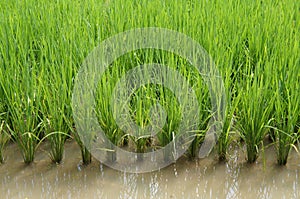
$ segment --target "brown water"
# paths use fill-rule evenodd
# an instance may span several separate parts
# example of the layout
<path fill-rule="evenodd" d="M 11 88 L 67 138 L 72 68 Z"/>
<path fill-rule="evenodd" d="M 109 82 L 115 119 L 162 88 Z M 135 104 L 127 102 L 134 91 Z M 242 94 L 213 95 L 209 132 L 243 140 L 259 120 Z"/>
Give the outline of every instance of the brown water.
<path fill-rule="evenodd" d="M 287 166 L 282 167 L 276 166 L 275 151 L 271 148 L 265 151 L 265 162 L 260 158 L 255 164 L 251 165 L 245 163 L 243 155 L 233 153 L 232 157 L 228 163 L 219 163 L 216 159 L 214 153 L 205 159 L 189 161 L 183 157 L 175 164 L 156 172 L 140 174 L 123 173 L 111 169 L 94 160 L 92 164 L 85 167 L 80 164 L 81 157 L 79 148 L 74 141 L 68 141 L 65 146 L 65 156 L 63 164 L 58 165 L 52 164 L 45 151 L 38 151 L 35 162 L 30 165 L 24 165 L 19 152 L 14 144 L 10 145 L 6 151 L 7 157 L 6 163 L 0 166 L 0 198 L 186 198 L 289 198 L 300 198 L 300 157 L 294 152 L 292 152 Z M 48 148 L 44 144 L 42 148 Z"/>

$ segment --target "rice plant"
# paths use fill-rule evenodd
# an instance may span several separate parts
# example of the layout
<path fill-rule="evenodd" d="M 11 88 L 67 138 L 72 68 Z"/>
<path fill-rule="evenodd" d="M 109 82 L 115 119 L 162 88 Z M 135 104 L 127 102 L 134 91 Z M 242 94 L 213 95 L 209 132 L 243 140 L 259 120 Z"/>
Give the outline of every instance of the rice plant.
<path fill-rule="evenodd" d="M 90 164 L 92 160 L 92 156 L 89 150 L 83 143 L 80 137 L 76 131 L 74 131 L 76 130 L 72 131 L 72 134 L 74 138 L 78 144 L 80 148 L 81 152 L 82 162 L 85 166 L 86 165 Z"/>
<path fill-rule="evenodd" d="M 239 40 L 233 40 L 231 45 L 221 43 L 217 45 L 219 45 L 220 53 L 224 55 L 224 57 L 219 57 L 215 64 L 223 66 L 222 75 L 224 83 L 226 96 L 226 107 L 222 129 L 217 142 L 218 148 L 218 152 L 219 160 L 223 161 L 227 159 L 228 150 L 233 143 L 238 141 L 238 135 L 236 125 L 236 119 L 238 106 L 241 98 L 240 89 L 238 88 L 240 75 L 239 75 L 241 68 L 236 68 L 239 63 L 238 49 L 239 45 L 238 46 Z"/>
<path fill-rule="evenodd" d="M 133 119 L 140 128 L 141 132 L 136 132 L 136 136 L 129 136 L 135 146 L 135 150 L 138 154 L 139 153 L 137 158 L 138 160 L 142 160 L 142 153 L 146 152 L 148 147 L 152 145 L 151 140 L 151 135 L 143 135 L 143 131 L 146 127 L 146 126 L 150 124 L 150 108 L 154 105 L 155 105 L 156 94 L 155 89 L 151 88 L 151 85 L 145 85 L 138 89 L 138 91 L 132 96 L 131 105 L 131 110 L 130 108 L 131 114 Z"/>
<path fill-rule="evenodd" d="M 204 139 L 206 133 L 212 124 L 209 124 L 209 119 L 210 121 L 212 113 L 211 111 L 210 98 L 208 89 L 201 77 L 198 75 L 195 77 L 191 77 L 196 79 L 196 81 L 192 83 L 196 93 L 198 100 L 198 104 L 199 118 L 197 130 L 194 133 L 194 138 L 187 152 L 188 157 L 190 158 L 194 158 L 198 156 L 199 150 Z"/>
<path fill-rule="evenodd" d="M 277 87 L 276 91 L 275 116 L 274 125 L 273 129 L 275 130 L 274 134 L 277 151 L 277 163 L 280 165 L 285 165 L 287 162 L 289 153 L 293 147 L 297 152 L 298 150 L 296 144 L 300 137 L 299 124 L 300 102 L 300 89 L 299 84 L 294 84 L 291 82 L 299 82 L 299 67 L 295 65 L 296 66 L 291 66 L 292 70 L 287 70 L 283 63 L 282 66 L 275 76 L 276 76 L 276 81 Z M 288 63 L 293 63 L 291 58 Z"/>
<path fill-rule="evenodd" d="M 256 69 L 257 75 L 258 76 L 250 75 L 246 81 L 246 87 L 242 90 L 241 95 L 241 100 L 238 109 L 238 127 L 242 138 L 245 142 L 247 151 L 247 161 L 250 163 L 254 163 L 258 157 L 261 147 L 263 147 L 263 141 L 269 129 L 267 127 L 270 123 L 272 119 L 272 115 L 271 114 L 273 109 L 274 97 L 271 92 L 269 85 L 270 79 L 263 74 L 259 74 L 260 68 L 259 64 Z"/>
<path fill-rule="evenodd" d="M 22 153 L 23 157 L 25 163 L 31 163 L 34 159 L 36 148 L 39 142 L 39 135 L 42 129 L 42 121 L 39 115 L 39 101 L 36 99 L 39 94 L 37 89 L 36 91 L 37 78 L 34 69 L 29 67 L 22 67 L 21 74 L 14 77 L 6 76 L 6 83 L 4 92 L 5 94 L 5 98 L 8 103 L 8 110 L 9 118 L 7 122 L 7 126 L 11 135 L 13 139 L 18 145 Z M 15 74 L 19 74 L 16 71 Z"/>
<path fill-rule="evenodd" d="M 128 138 L 127 136 L 121 129 L 116 122 L 114 116 L 120 111 L 112 104 L 119 103 L 115 101 L 111 101 L 113 95 L 113 91 L 116 84 L 121 75 L 123 75 L 125 68 L 123 67 L 114 67 L 120 63 L 116 61 L 113 66 L 110 67 L 104 74 L 99 82 L 96 95 L 96 111 L 99 121 L 101 127 L 107 137 L 110 141 L 110 147 L 106 149 L 100 149 L 107 154 L 107 160 L 110 162 L 116 162 L 116 151 L 113 150 L 113 146 L 121 146 L 125 143 Z"/>
<path fill-rule="evenodd" d="M 239 97 L 237 96 L 235 99 L 234 97 L 234 101 L 229 101 L 227 107 L 224 121 L 222 131 L 218 139 L 218 148 L 219 160 L 226 160 L 227 151 L 230 145 L 231 144 L 235 141 L 237 141 L 236 134 L 234 131 L 236 127 L 234 127 L 234 120 L 236 120 L 235 115 L 236 109 L 238 105 L 239 101 Z"/>
<path fill-rule="evenodd" d="M 300 136 L 299 126 L 297 126 L 297 122 L 299 115 L 299 106 L 300 102 L 299 98 L 299 94 L 294 92 L 294 90 L 285 88 L 285 92 L 284 97 L 278 93 L 278 98 L 276 102 L 276 108 L 275 139 L 277 150 L 277 161 L 279 165 L 284 165 L 287 163 L 288 155 L 292 148 L 298 150 L 296 144 Z"/>
<path fill-rule="evenodd" d="M 71 98 L 72 68 L 69 68 L 71 71 L 67 71 L 68 68 L 62 67 L 59 67 L 59 63 L 56 63 L 56 67 L 52 66 L 46 77 L 45 82 L 43 85 L 43 105 L 41 108 L 43 115 L 45 134 L 50 143 L 51 148 L 50 152 L 50 156 L 53 162 L 58 163 L 62 162 L 64 151 L 64 144 L 72 128 L 71 109 L 70 102 Z"/>

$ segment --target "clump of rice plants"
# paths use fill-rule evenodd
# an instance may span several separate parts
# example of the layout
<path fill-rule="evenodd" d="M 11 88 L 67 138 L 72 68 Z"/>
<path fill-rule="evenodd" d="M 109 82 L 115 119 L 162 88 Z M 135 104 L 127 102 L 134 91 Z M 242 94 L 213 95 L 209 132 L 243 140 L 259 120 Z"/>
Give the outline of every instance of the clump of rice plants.
<path fill-rule="evenodd" d="M 159 95 L 158 98 L 162 108 L 164 108 L 166 116 L 165 124 L 157 134 L 156 138 L 158 142 L 159 146 L 157 147 L 163 147 L 170 143 L 170 142 L 174 140 L 178 130 L 178 128 L 183 116 L 180 110 L 180 105 L 178 101 L 171 91 L 166 88 L 160 87 L 158 87 L 159 91 L 158 90 Z M 167 162 L 169 160 L 172 154 L 168 154 L 169 152 L 170 151 L 166 151 L 164 155 L 164 158 Z"/>
<path fill-rule="evenodd" d="M 222 161 L 226 160 L 227 158 L 228 149 L 233 142 L 237 140 L 237 133 L 235 133 L 236 127 L 234 126 L 234 122 L 236 119 L 236 114 L 237 108 L 239 104 L 241 95 L 237 93 L 237 89 L 233 82 L 234 82 L 230 76 L 231 68 L 227 68 L 224 77 L 225 80 L 226 102 L 227 103 L 226 108 L 224 115 L 223 125 L 219 136 L 218 139 L 217 146 L 218 144 L 218 152 L 219 160 Z"/>
<path fill-rule="evenodd" d="M 261 147 L 263 147 L 263 141 L 269 129 L 267 127 L 270 123 L 272 119 L 272 115 L 271 114 L 273 109 L 274 97 L 271 92 L 270 87 L 270 81 L 271 77 L 265 77 L 269 73 L 268 68 L 264 69 L 266 74 L 260 73 L 260 69 L 259 62 L 255 71 L 255 75 L 249 72 L 245 84 L 245 88 L 241 89 L 240 93 L 242 96 L 238 108 L 237 112 L 238 116 L 238 127 L 242 138 L 246 145 L 247 155 L 247 162 L 254 163 L 258 157 Z"/>
<path fill-rule="evenodd" d="M 72 134 L 74 138 L 78 144 L 80 148 L 81 152 L 82 161 L 83 165 L 87 165 L 91 163 L 92 159 L 92 156 L 90 152 L 87 147 L 83 144 L 81 139 L 80 137 L 75 130 L 72 133 Z"/>
<path fill-rule="evenodd" d="M 194 138 L 187 152 L 187 156 L 192 159 L 198 156 L 199 150 L 204 139 L 206 133 L 212 124 L 209 124 L 209 120 L 211 119 L 211 114 L 212 116 L 211 109 L 210 98 L 208 89 L 203 80 L 195 71 L 189 72 L 188 71 L 188 69 L 184 69 L 189 73 L 190 73 L 187 78 L 190 79 L 190 84 L 192 84 L 192 88 L 194 89 L 197 96 L 198 104 L 199 118 L 197 129 L 194 133 Z"/>
<path fill-rule="evenodd" d="M 277 163 L 280 165 L 285 165 L 287 162 L 289 153 L 292 148 L 298 150 L 296 144 L 300 137 L 299 122 L 298 124 L 300 109 L 300 89 L 299 82 L 295 84 L 293 82 L 299 81 L 299 67 L 295 66 L 291 71 L 287 70 L 284 65 L 276 75 L 276 93 L 275 114 L 274 127 L 275 133 L 274 131 L 275 142 L 277 150 Z"/>
<path fill-rule="evenodd" d="M 231 143 L 237 139 L 234 132 L 234 128 L 233 123 L 235 119 L 235 112 L 238 105 L 239 99 L 239 97 L 237 97 L 233 99 L 235 101 L 229 101 L 227 107 L 224 120 L 223 126 L 222 130 L 218 139 L 218 150 L 219 160 L 222 160 L 220 161 L 226 160 L 227 151 Z"/>
<path fill-rule="evenodd" d="M 5 95 L 5 98 L 8 103 L 8 110 L 9 118 L 7 122 L 7 126 L 13 139 L 18 145 L 20 149 L 25 163 L 31 163 L 34 159 L 36 149 L 40 140 L 39 136 L 41 132 L 42 128 L 42 121 L 39 115 L 39 102 L 37 98 L 39 94 L 36 86 L 37 82 L 36 83 L 37 78 L 34 69 L 27 66 L 28 67 L 23 67 L 20 73 L 14 77 L 6 76 L 6 90 L 4 91 Z M 14 74 L 18 74 L 16 70 Z"/>
<path fill-rule="evenodd" d="M 104 74 L 99 83 L 97 91 L 96 100 L 96 104 L 97 108 L 96 111 L 99 119 L 99 123 L 102 129 L 111 143 L 111 148 L 107 149 L 100 149 L 107 153 L 107 160 L 110 162 L 116 162 L 116 151 L 113 150 L 113 145 L 120 146 L 122 140 L 126 137 L 119 127 L 114 118 L 114 113 L 117 113 L 119 110 L 113 108 L 111 100 L 113 92 L 114 87 L 119 75 L 123 72 L 113 67 L 108 70 Z"/>
<path fill-rule="evenodd" d="M 64 145 L 65 141 L 68 136 L 68 127 L 63 118 L 64 118 L 62 114 L 57 115 L 56 113 L 63 113 L 54 108 L 57 108 L 55 104 L 51 104 L 50 107 L 55 109 L 55 111 L 48 113 L 50 112 L 45 112 L 43 113 L 48 115 L 44 115 L 45 136 L 50 143 L 50 150 L 49 154 L 51 159 L 54 163 L 59 163 L 62 161 L 63 157 L 64 149 Z"/>
<path fill-rule="evenodd" d="M 23 97 L 17 98 L 17 97 L 10 101 L 12 106 L 9 107 L 9 111 L 10 117 L 9 124 L 8 128 L 14 140 L 18 145 L 20 149 L 25 163 L 29 163 L 33 162 L 35 154 L 38 144 L 40 141 L 39 134 L 41 133 L 41 129 L 42 123 L 38 115 L 38 111 L 37 107 L 31 102 L 28 104 L 23 101 L 25 101 Z"/>
<path fill-rule="evenodd" d="M 10 119 L 10 124 L 13 124 L 13 126 L 8 126 L 9 131 L 13 138 L 13 139 L 18 145 L 20 149 L 25 163 L 29 163 L 33 162 L 35 154 L 38 144 L 40 141 L 39 137 L 40 131 L 41 133 L 40 128 L 42 124 L 43 123 L 37 119 L 39 118 L 31 114 L 34 114 L 36 110 L 28 113 L 27 110 L 32 108 L 35 109 L 34 107 L 27 107 L 28 109 L 25 108 L 26 113 L 24 113 L 24 109 L 23 107 L 19 106 L 14 108 L 10 107 L 9 113 L 12 115 Z"/>
<path fill-rule="evenodd" d="M 286 90 L 282 91 L 287 93 L 282 96 L 278 93 L 278 98 L 276 102 L 276 108 L 275 133 L 275 141 L 277 149 L 277 163 L 280 165 L 286 165 L 289 153 L 293 146 L 297 151 L 297 147 L 295 144 L 300 137 L 300 133 L 299 128 L 297 122 L 299 114 L 299 106 L 300 102 L 299 95 L 290 89 L 286 89 Z"/>
<path fill-rule="evenodd" d="M 252 88 L 255 89 L 249 92 L 244 93 L 243 97 L 241 104 L 238 123 L 240 130 L 242 139 L 245 141 L 247 153 L 247 161 L 250 163 L 254 163 L 258 157 L 260 150 L 263 145 L 263 141 L 268 131 L 267 125 L 269 125 L 271 119 L 270 115 L 271 109 L 269 105 L 268 106 L 269 101 L 264 98 L 264 92 L 261 91 L 262 88 Z"/>
<path fill-rule="evenodd" d="M 64 152 L 64 144 L 71 131 L 72 127 L 71 116 L 71 109 L 70 105 L 71 95 L 71 86 L 72 72 L 67 71 L 68 69 L 72 70 L 71 68 L 59 67 L 58 63 L 56 68 L 54 65 L 50 68 L 46 77 L 43 89 L 44 98 L 43 101 L 43 107 L 41 107 L 43 115 L 45 134 L 50 143 L 51 148 L 50 153 L 51 160 L 56 163 L 60 163 L 62 161 Z"/>
<path fill-rule="evenodd" d="M 129 137 L 132 141 L 135 147 L 135 152 L 139 153 L 137 158 L 138 160 L 142 160 L 142 153 L 146 152 L 148 148 L 152 145 L 152 135 L 146 134 L 148 135 L 143 135 L 143 130 L 146 129 L 147 125 L 149 125 L 151 121 L 150 114 L 150 108 L 155 105 L 155 100 L 157 97 L 156 93 L 156 89 L 153 88 L 153 85 L 145 85 L 143 86 L 137 90 L 131 98 L 130 109 L 133 121 L 134 120 L 135 121 L 139 128 L 135 135 L 130 135 Z"/>

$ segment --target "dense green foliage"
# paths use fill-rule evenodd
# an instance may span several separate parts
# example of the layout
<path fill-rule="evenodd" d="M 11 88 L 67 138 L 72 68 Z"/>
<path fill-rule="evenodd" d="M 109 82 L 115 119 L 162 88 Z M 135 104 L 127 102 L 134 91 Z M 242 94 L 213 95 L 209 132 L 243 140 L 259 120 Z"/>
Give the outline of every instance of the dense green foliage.
<path fill-rule="evenodd" d="M 42 139 L 50 140 L 52 150 L 49 152 L 54 162 L 60 162 L 63 156 L 63 146 L 68 135 L 74 136 L 79 143 L 86 163 L 91 161 L 90 154 L 78 139 L 72 116 L 71 102 L 74 79 L 85 57 L 102 41 L 108 37 L 129 29 L 145 27 L 164 27 L 184 33 L 200 43 L 213 58 L 224 80 L 228 102 L 225 125 L 218 144 L 220 157 L 225 158 L 229 146 L 233 139 L 232 133 L 238 134 L 246 144 L 248 162 L 253 162 L 257 159 L 265 137 L 272 131 L 273 142 L 278 149 L 278 164 L 285 164 L 291 147 L 297 148 L 300 132 L 300 7 L 298 0 L 235 1 L 213 0 L 215 1 L 127 0 L 80 1 L 66 0 L 62 1 L 2 0 L 0 4 L 0 120 L 0 160 L 2 160 L 2 152 L 9 136 L 20 148 L 26 163 L 33 162 L 35 152 Z M 133 138 L 120 130 L 113 119 L 113 114 L 107 108 L 107 101 L 118 78 L 133 66 L 147 62 L 172 63 L 183 73 L 196 91 L 201 105 L 199 112 L 203 121 L 190 154 L 195 156 L 195 150 L 203 138 L 203 133 L 206 127 L 210 107 L 207 89 L 199 76 L 195 75 L 186 62 L 175 55 L 163 52 L 146 50 L 134 54 L 128 54 L 117 61 L 102 79 L 106 86 L 99 85 L 98 107 L 104 119 L 99 122 L 113 143 L 123 146 L 132 143 L 137 152 L 145 152 L 147 148 L 163 146 L 172 140 L 172 133 L 181 117 L 176 99 L 166 89 L 149 85 L 138 90 L 132 100 L 132 109 L 133 117 L 140 126 L 148 124 L 149 106 L 157 101 L 164 105 L 169 116 L 166 125 L 155 143 L 150 137 Z"/>

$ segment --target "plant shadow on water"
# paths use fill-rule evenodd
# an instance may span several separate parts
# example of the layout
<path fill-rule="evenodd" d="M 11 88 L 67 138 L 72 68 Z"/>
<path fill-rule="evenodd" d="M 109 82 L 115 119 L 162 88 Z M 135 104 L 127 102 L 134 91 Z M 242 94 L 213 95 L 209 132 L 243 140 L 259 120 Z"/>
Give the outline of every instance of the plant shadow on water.
<path fill-rule="evenodd" d="M 46 152 L 38 151 L 35 162 L 29 165 L 23 164 L 21 155 L 15 155 L 16 144 L 10 144 L 8 147 L 7 159 L 6 164 L 0 165 L 0 169 L 1 183 L 0 190 L 5 198 L 28 198 L 45 196 L 48 198 L 66 197 L 77 198 L 184 198 L 213 198 L 217 197 L 226 198 L 248 198 L 250 193 L 252 198 L 271 198 L 275 197 L 298 198 L 300 193 L 299 178 L 300 165 L 299 157 L 294 150 L 290 155 L 290 160 L 285 167 L 280 167 L 276 165 L 276 153 L 274 148 L 270 147 L 265 150 L 265 161 L 260 156 L 255 164 L 247 164 L 245 154 L 237 148 L 233 148 L 229 150 L 230 157 L 228 158 L 228 162 L 219 162 L 216 149 L 207 158 L 201 159 L 196 159 L 191 161 L 186 157 L 181 157 L 176 163 L 158 171 L 140 174 L 126 173 L 114 170 L 94 160 L 90 165 L 84 166 L 81 161 L 81 156 L 79 148 L 75 141 L 67 141 L 65 145 L 65 155 L 69 158 L 65 158 L 61 164 L 52 164 L 50 159 L 45 158 Z M 48 149 L 50 145 L 48 142 L 41 144 L 41 149 Z"/>

